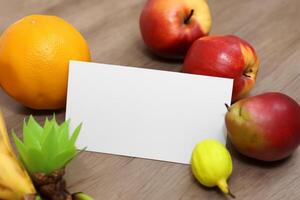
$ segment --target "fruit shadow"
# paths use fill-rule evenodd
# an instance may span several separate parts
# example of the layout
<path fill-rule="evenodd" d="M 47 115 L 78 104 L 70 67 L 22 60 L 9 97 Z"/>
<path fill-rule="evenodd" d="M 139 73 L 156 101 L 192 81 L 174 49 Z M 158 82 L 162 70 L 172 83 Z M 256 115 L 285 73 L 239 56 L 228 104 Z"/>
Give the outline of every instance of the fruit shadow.
<path fill-rule="evenodd" d="M 45 118 L 52 119 L 53 115 L 55 115 L 56 120 L 60 123 L 62 123 L 65 119 L 65 109 L 51 110 L 37 110 L 33 109 L 20 105 L 16 110 L 17 113 L 20 114 L 27 116 L 31 116 L 30 115 L 34 116 L 37 120 L 41 122 L 41 123 L 44 122 Z"/>
<path fill-rule="evenodd" d="M 269 162 L 267 161 L 263 161 L 248 157 L 245 156 L 240 153 L 236 150 L 228 138 L 227 141 L 227 147 L 229 150 L 232 156 L 238 161 L 244 163 L 248 165 L 255 166 L 261 168 L 276 168 L 286 164 L 291 160 L 292 156 L 292 155 L 285 158 L 281 160 Z"/>
<path fill-rule="evenodd" d="M 138 47 L 141 52 L 146 56 L 152 59 L 153 60 L 155 60 L 159 62 L 168 63 L 178 64 L 182 65 L 184 59 L 182 58 L 170 58 L 158 56 L 158 55 L 154 53 L 148 48 L 143 44 L 139 44 L 139 46 Z"/>
<path fill-rule="evenodd" d="M 18 111 L 18 114 L 30 115 L 39 116 L 43 116 L 48 115 L 52 116 L 53 114 L 58 115 L 64 114 L 65 110 L 66 109 L 50 110 L 37 110 L 29 108 L 24 106 L 20 106 L 17 111 Z"/>

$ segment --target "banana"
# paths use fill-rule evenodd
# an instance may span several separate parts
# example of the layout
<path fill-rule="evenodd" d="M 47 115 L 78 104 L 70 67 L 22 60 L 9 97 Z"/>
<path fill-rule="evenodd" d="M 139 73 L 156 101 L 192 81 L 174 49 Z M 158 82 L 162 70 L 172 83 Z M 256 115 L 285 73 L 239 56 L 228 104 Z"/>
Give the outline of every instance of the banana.
<path fill-rule="evenodd" d="M 12 146 L 10 142 L 5 123 L 1 110 L 0 111 L 0 199 L 7 200 L 24 200 L 25 196 L 31 194 L 35 194 L 36 192 L 32 182 L 27 172 L 20 162 L 18 161 L 17 157 L 14 152 Z"/>

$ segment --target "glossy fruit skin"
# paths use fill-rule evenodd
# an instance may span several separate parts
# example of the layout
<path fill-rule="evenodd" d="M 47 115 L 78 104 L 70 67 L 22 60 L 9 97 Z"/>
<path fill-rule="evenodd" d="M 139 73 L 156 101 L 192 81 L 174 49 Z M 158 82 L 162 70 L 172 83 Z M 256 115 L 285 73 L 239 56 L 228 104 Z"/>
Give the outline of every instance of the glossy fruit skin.
<path fill-rule="evenodd" d="M 192 171 L 195 177 L 199 182 L 205 186 L 210 187 L 218 186 L 222 191 L 223 193 L 228 194 L 229 192 L 228 186 L 226 181 L 231 174 L 233 168 L 231 156 L 225 146 L 216 140 L 211 139 L 207 139 L 198 143 L 195 147 L 192 153 L 191 164 Z"/>
<path fill-rule="evenodd" d="M 239 152 L 250 157 L 265 161 L 276 161 L 288 157 L 296 149 L 300 142 L 300 106 L 295 100 L 281 93 L 271 93 L 266 93 L 241 100 L 232 105 L 226 115 L 225 119 L 228 135 L 232 143 Z"/>
<path fill-rule="evenodd" d="M 143 9 L 140 16 L 140 32 L 145 43 L 152 51 L 161 56 L 171 58 L 183 58 L 187 51 L 195 40 L 201 37 L 208 35 L 211 28 L 211 16 L 209 7 L 205 0 L 148 0 Z M 193 9 L 193 15 L 187 23 L 184 22 L 191 12 Z"/>
<path fill-rule="evenodd" d="M 232 96 L 232 101 L 234 102 L 247 96 L 255 83 L 259 65 L 259 60 L 253 47 L 248 43 L 237 36 L 229 35 L 209 36 L 201 38 L 195 41 L 189 50 L 184 60 L 184 66 L 182 70 L 183 72 L 202 75 L 230 78 L 234 79 L 234 82 Z"/>
<path fill-rule="evenodd" d="M 16 22 L 7 28 L 0 38 L 0 80 L 2 88 L 12 97 L 25 106 L 35 109 L 59 109 L 65 107 L 66 99 L 68 71 L 69 60 L 90 61 L 90 52 L 87 44 L 85 40 L 82 36 L 74 27 L 64 20 L 56 16 L 40 15 L 30 15 Z"/>

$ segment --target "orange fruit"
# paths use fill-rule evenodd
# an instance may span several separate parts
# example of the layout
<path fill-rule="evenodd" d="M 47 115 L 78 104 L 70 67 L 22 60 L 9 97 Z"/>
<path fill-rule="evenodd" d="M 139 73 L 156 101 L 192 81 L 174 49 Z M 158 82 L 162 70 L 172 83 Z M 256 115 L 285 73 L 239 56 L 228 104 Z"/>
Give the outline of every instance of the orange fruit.
<path fill-rule="evenodd" d="M 0 37 L 0 83 L 3 89 L 12 97 L 24 105 L 34 109 L 57 109 L 64 108 L 66 103 L 67 84 L 68 74 L 68 65 L 70 60 L 90 61 L 90 52 L 87 43 L 83 37 L 74 27 L 64 20 L 56 16 L 38 15 L 32 15 L 23 18 L 8 27 Z"/>

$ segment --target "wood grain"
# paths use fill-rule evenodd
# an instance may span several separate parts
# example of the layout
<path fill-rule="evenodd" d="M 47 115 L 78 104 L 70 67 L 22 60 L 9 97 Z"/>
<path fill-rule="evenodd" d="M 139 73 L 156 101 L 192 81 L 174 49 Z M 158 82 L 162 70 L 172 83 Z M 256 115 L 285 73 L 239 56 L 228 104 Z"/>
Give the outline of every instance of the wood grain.
<path fill-rule="evenodd" d="M 212 34 L 235 34 L 249 41 L 256 49 L 261 60 L 261 66 L 256 86 L 251 95 L 269 91 L 279 91 L 289 95 L 300 103 L 300 28 L 299 24 L 300 14 L 300 0 L 208 0 L 213 16 L 213 27 Z M 56 15 L 63 17 L 81 31 L 90 45 L 94 62 L 128 65 L 149 68 L 176 71 L 181 70 L 181 62 L 161 59 L 151 54 L 145 47 L 140 37 L 138 23 L 139 14 L 145 1 L 139 0 L 83 0 L 79 1 L 71 0 L 0 0 L 0 33 L 9 25 L 25 15 L 37 13 Z M 160 200 L 227 199 L 221 193 L 213 189 L 207 189 L 199 185 L 192 177 L 189 166 L 164 162 L 86 152 L 82 154 L 68 166 L 66 179 L 72 191 L 83 191 L 100 200 Z M 234 162 L 234 171 L 230 181 L 231 189 L 239 199 L 252 200 L 295 200 L 300 199 L 300 150 L 296 151 L 291 157 L 283 161 L 274 163 L 260 163 L 244 157 L 238 154 L 230 147 Z M 0 96 L 0 101 L 9 129 L 14 129 L 20 134 L 22 120 L 31 113 L 41 121 L 53 112 L 37 112 L 23 107 L 1 91 Z M 60 121 L 64 120 L 64 110 L 56 112 Z"/>

